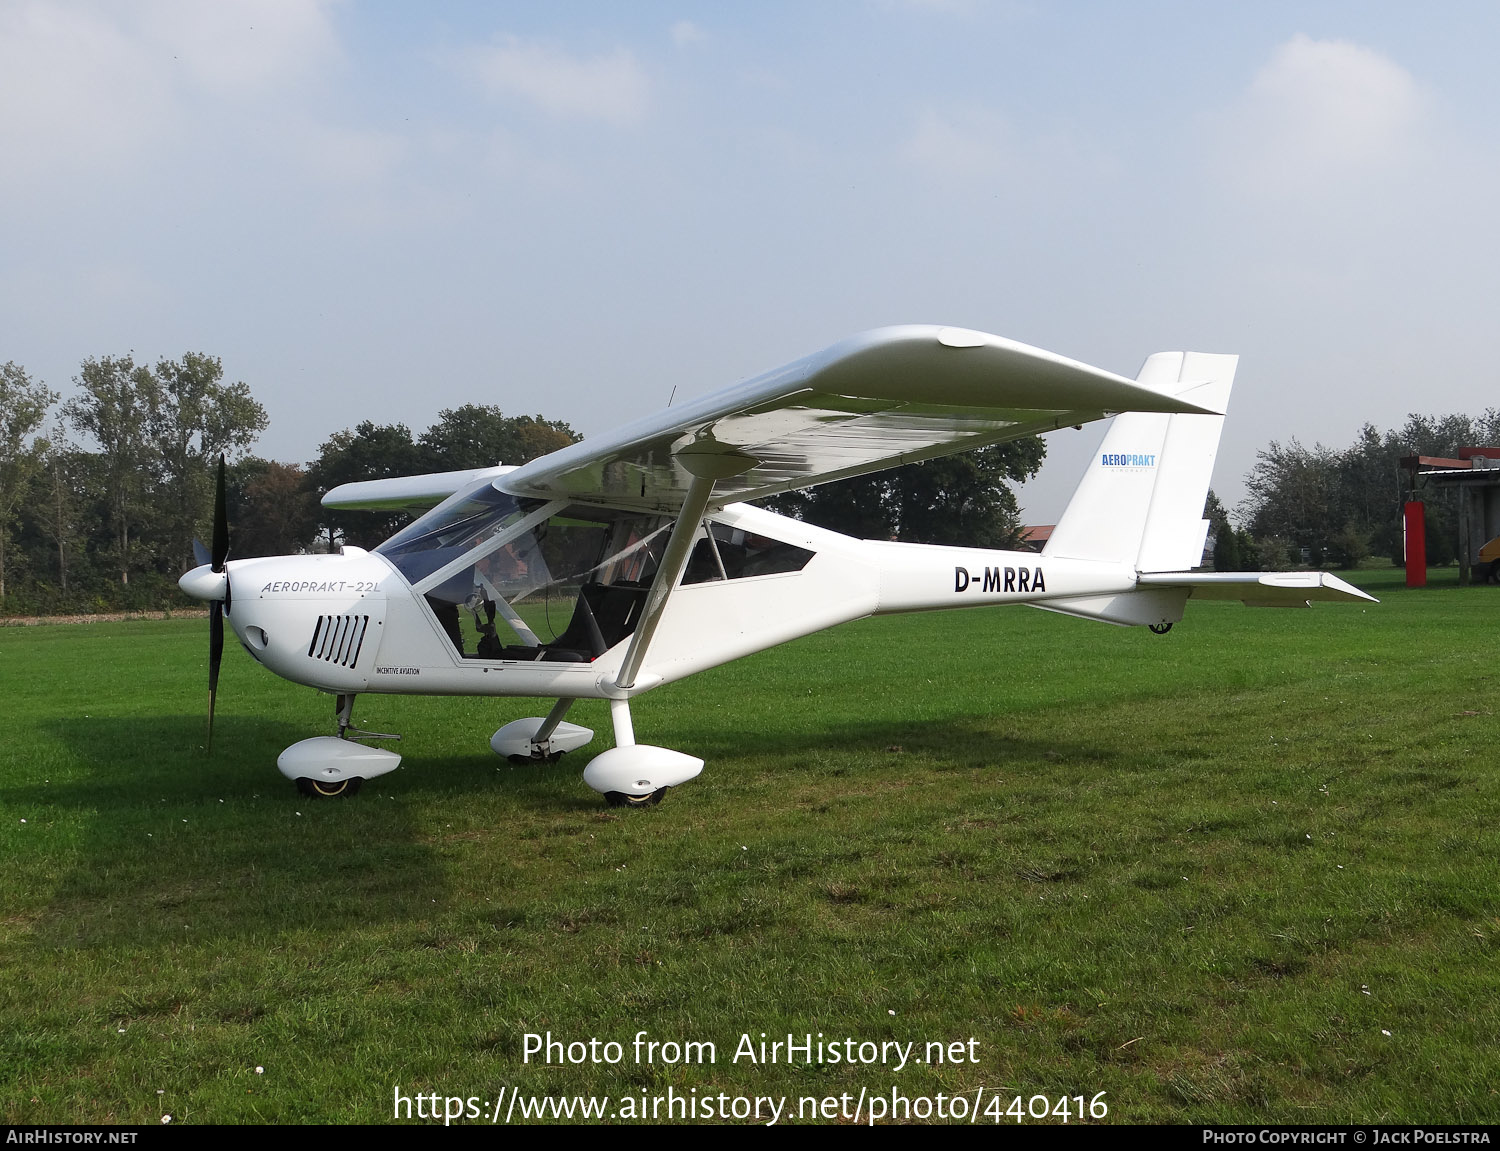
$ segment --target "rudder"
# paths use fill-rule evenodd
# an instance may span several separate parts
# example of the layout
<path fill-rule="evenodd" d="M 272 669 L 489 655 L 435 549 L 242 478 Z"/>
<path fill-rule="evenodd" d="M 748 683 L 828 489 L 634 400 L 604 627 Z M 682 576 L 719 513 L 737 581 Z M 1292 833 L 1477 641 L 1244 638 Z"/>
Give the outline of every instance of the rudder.
<path fill-rule="evenodd" d="M 1127 412 L 1117 415 L 1042 554 L 1054 557 L 1127 564 L 1141 572 L 1184 571 L 1200 564 L 1208 523 L 1201 518 L 1223 424 L 1223 416 Z M 1222 412 L 1227 404 L 1239 357 L 1232 355 L 1165 351 L 1149 357 L 1137 378 L 1138 382 Z"/>

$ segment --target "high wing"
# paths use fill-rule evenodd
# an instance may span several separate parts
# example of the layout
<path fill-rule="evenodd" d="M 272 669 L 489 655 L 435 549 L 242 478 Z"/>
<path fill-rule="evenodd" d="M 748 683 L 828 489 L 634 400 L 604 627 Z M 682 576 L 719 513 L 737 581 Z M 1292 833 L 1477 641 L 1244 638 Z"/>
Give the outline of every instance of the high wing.
<path fill-rule="evenodd" d="M 1123 411 L 1222 414 L 1124 377 L 994 335 L 952 327 L 911 324 L 869 331 L 757 378 L 632 423 L 611 434 L 569 446 L 502 475 L 495 484 L 511 494 L 550 499 L 576 499 L 635 509 L 676 512 L 697 475 L 716 478 L 715 503 L 752 499 L 1100 419 Z"/>
<path fill-rule="evenodd" d="M 418 513 L 428 510 L 471 483 L 482 478 L 498 476 L 514 469 L 498 466 L 401 477 L 395 477 L 347 483 L 331 489 L 321 500 L 322 506 L 343 510 L 382 510 Z"/>

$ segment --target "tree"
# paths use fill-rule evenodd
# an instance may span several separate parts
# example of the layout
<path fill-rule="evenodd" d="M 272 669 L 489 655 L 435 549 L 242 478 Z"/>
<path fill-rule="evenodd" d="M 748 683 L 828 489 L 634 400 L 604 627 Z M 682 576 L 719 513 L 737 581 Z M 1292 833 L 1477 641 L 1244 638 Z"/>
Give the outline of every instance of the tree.
<path fill-rule="evenodd" d="M 129 356 L 85 360 L 75 382 L 82 391 L 64 406 L 64 415 L 75 430 L 89 435 L 100 445 L 114 554 L 121 583 L 129 583 L 134 533 L 142 515 L 154 469 L 155 448 L 150 439 L 148 420 L 157 403 L 157 381 L 148 368 L 136 365 Z"/>
<path fill-rule="evenodd" d="M 1402 535 L 1402 500 L 1403 477 L 1398 460 L 1407 453 L 1389 432 L 1384 436 L 1368 422 L 1359 430 L 1355 442 L 1339 456 L 1339 512 L 1344 527 L 1366 538 L 1366 546 L 1385 554 L 1400 550 Z M 1352 542 L 1352 537 L 1345 537 L 1344 543 Z"/>
<path fill-rule="evenodd" d="M 1338 453 L 1319 444 L 1308 450 L 1294 438 L 1285 445 L 1275 441 L 1257 455 L 1257 463 L 1245 480 L 1248 491 L 1246 506 L 1249 528 L 1257 540 L 1275 540 L 1277 546 L 1268 550 L 1277 551 L 1286 540 L 1298 548 L 1307 548 L 1314 563 L 1319 562 L 1323 549 L 1344 520 L 1339 511 L 1340 463 Z"/>
<path fill-rule="evenodd" d="M 158 460 L 158 524 L 167 541 L 168 555 L 185 570 L 194 564 L 192 541 L 208 527 L 212 516 L 214 471 L 219 454 L 234 457 L 248 448 L 269 423 L 266 413 L 243 382 L 224 385 L 221 359 L 200 353 L 186 353 L 180 361 L 160 360 L 155 371 L 156 384 L 147 413 L 147 428 L 154 441 Z"/>
<path fill-rule="evenodd" d="M 507 417 L 496 406 L 468 404 L 455 409 L 442 409 L 437 421 L 422 434 L 418 442 L 432 457 L 431 470 L 454 470 L 488 467 L 500 464 L 519 465 L 576 442 L 580 437 L 564 422 L 547 420 L 540 416 Z"/>
<path fill-rule="evenodd" d="M 6 545 L 19 503 L 30 488 L 33 478 L 41 469 L 47 446 L 45 440 L 39 441 L 34 437 L 51 405 L 59 398 L 39 381 L 33 382 L 23 368 L 10 361 L 0 366 L 0 603 L 5 595 Z"/>
<path fill-rule="evenodd" d="M 1228 513 L 1214 491 L 1209 489 L 1205 503 L 1204 518 L 1208 520 L 1210 525 L 1209 531 L 1213 538 L 1212 554 L 1214 570 L 1220 572 L 1243 571 L 1237 536 L 1229 520 Z"/>
<path fill-rule="evenodd" d="M 68 589 L 70 555 L 76 553 L 81 539 L 77 511 L 78 500 L 74 482 L 78 452 L 68 441 L 63 420 L 59 415 L 47 446 L 43 465 L 44 473 L 34 485 L 32 514 L 38 534 L 55 554 L 59 589 L 66 594 Z"/>
<path fill-rule="evenodd" d="M 887 496 L 891 482 L 889 473 L 874 473 L 780 494 L 763 501 L 770 510 L 861 539 L 887 540 L 897 538 L 895 518 Z"/>
<path fill-rule="evenodd" d="M 232 455 L 247 448 L 267 424 L 266 413 L 243 382 L 225 385 L 221 360 L 201 353 L 188 353 L 179 360 L 159 360 L 154 372 L 129 356 L 85 360 L 76 381 L 81 391 L 63 408 L 68 423 L 100 444 L 115 558 L 122 583 L 128 583 L 132 567 L 138 565 L 137 547 L 149 530 L 169 571 L 192 565 L 192 538 L 206 529 L 211 516 L 213 466 L 220 452 Z"/>
<path fill-rule="evenodd" d="M 1284 446 L 1276 441 L 1258 455 L 1257 464 L 1246 480 L 1249 493 L 1239 512 L 1263 544 L 1266 555 L 1289 543 L 1308 550 L 1314 562 L 1330 561 L 1348 569 L 1372 554 L 1388 555 L 1397 565 L 1403 560 L 1403 521 L 1401 508 L 1408 485 L 1399 461 L 1406 456 L 1456 457 L 1463 446 L 1500 444 L 1500 409 L 1490 408 L 1474 418 L 1459 413 L 1440 416 L 1409 414 L 1402 427 L 1382 432 L 1370 424 L 1363 425 L 1351 446 L 1341 452 L 1319 445 L 1307 450 L 1294 439 Z M 1427 561 L 1431 566 L 1450 563 L 1456 558 L 1457 514 L 1455 488 L 1425 488 L 1420 491 L 1426 521 Z"/>
<path fill-rule="evenodd" d="M 1019 545 L 1021 536 L 1020 509 L 1014 493 L 1006 481 L 1023 482 L 1036 474 L 1045 456 L 1045 443 L 1037 436 L 897 468 L 891 477 L 891 491 L 896 511 L 897 535 L 904 542 L 1008 549 Z"/>
<path fill-rule="evenodd" d="M 321 446 L 318 458 L 307 467 L 307 485 L 319 498 L 333 488 L 345 483 L 418 474 L 433 470 L 431 453 L 415 443 L 409 428 L 402 424 L 376 426 L 372 421 L 363 421 L 354 429 L 335 433 Z M 409 521 L 409 517 L 401 513 L 322 510 L 319 522 L 320 529 L 327 532 L 329 548 L 335 547 L 338 537 L 358 546 L 374 547 Z"/>
<path fill-rule="evenodd" d="M 306 549 L 318 533 L 319 508 L 316 498 L 308 488 L 306 472 L 298 466 L 251 458 L 243 461 L 231 473 L 229 487 L 230 519 L 233 529 L 231 544 L 232 554 L 238 558 L 292 554 Z"/>
<path fill-rule="evenodd" d="M 498 407 L 472 404 L 440 411 L 439 419 L 415 440 L 405 424 L 376 425 L 369 420 L 333 435 L 321 446 L 318 458 L 307 467 L 307 486 L 319 497 L 340 484 L 424 473 L 521 464 L 571 444 L 579 438 L 567 424 L 537 416 L 506 417 Z M 331 548 L 341 536 L 348 543 L 373 547 L 401 528 L 410 518 L 402 513 L 367 511 L 322 511 L 319 522 Z"/>
<path fill-rule="evenodd" d="M 1018 503 L 1007 481 L 1023 482 L 1037 472 L 1045 455 L 1045 443 L 1035 436 L 1002 444 L 787 493 L 765 501 L 772 509 L 854 537 L 997 548 L 1017 546 L 1021 532 Z"/>
<path fill-rule="evenodd" d="M 1351 520 L 1330 538 L 1327 556 L 1343 570 L 1354 570 L 1371 552 L 1369 534 L 1363 531 Z"/>

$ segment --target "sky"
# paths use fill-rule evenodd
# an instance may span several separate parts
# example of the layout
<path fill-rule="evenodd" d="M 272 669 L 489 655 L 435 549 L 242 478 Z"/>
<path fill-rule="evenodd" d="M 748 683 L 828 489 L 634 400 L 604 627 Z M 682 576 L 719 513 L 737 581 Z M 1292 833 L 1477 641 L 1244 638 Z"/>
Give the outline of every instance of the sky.
<path fill-rule="evenodd" d="M 227 380 L 244 380 L 271 416 L 256 453 L 294 463 L 312 459 L 328 435 L 366 419 L 424 430 L 443 409 L 474 402 L 565 421 L 586 435 L 758 374 L 870 327 L 932 322 L 986 330 L 1131 376 L 1154 350 L 1237 352 L 1242 358 L 1213 485 L 1233 508 L 1258 451 L 1273 440 L 1348 446 L 1362 423 L 1397 426 L 1409 412 L 1477 412 L 1500 403 L 1489 358 L 1500 302 L 1500 228 L 1494 193 L 1500 173 L 1500 7 L 1491 3 L 1159 3 L 975 0 L 824 0 L 818 3 L 406 3 L 351 0 L 6 0 L 0 7 L 0 354 L 67 395 L 84 358 L 129 353 L 148 361 L 198 350 L 222 357 Z M 1049 436 L 1049 464 L 1021 495 L 1026 522 L 1054 523 L 1103 431 L 1096 425 Z"/>

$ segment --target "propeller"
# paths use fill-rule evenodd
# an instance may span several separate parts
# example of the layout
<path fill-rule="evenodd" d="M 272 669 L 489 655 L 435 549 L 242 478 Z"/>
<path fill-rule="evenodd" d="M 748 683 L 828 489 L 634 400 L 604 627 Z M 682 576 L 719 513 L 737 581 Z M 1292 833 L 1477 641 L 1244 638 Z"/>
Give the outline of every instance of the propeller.
<path fill-rule="evenodd" d="M 229 610 L 230 602 L 229 582 L 227 574 L 224 583 L 224 595 L 222 601 L 211 601 L 209 616 L 210 624 L 208 739 L 207 750 L 211 752 L 217 689 L 224 646 L 224 614 Z M 225 573 L 229 550 L 229 542 L 227 518 L 226 475 L 225 459 L 221 453 L 218 466 L 211 551 L 206 559 L 214 573 Z M 195 541 L 195 552 L 202 546 Z"/>

